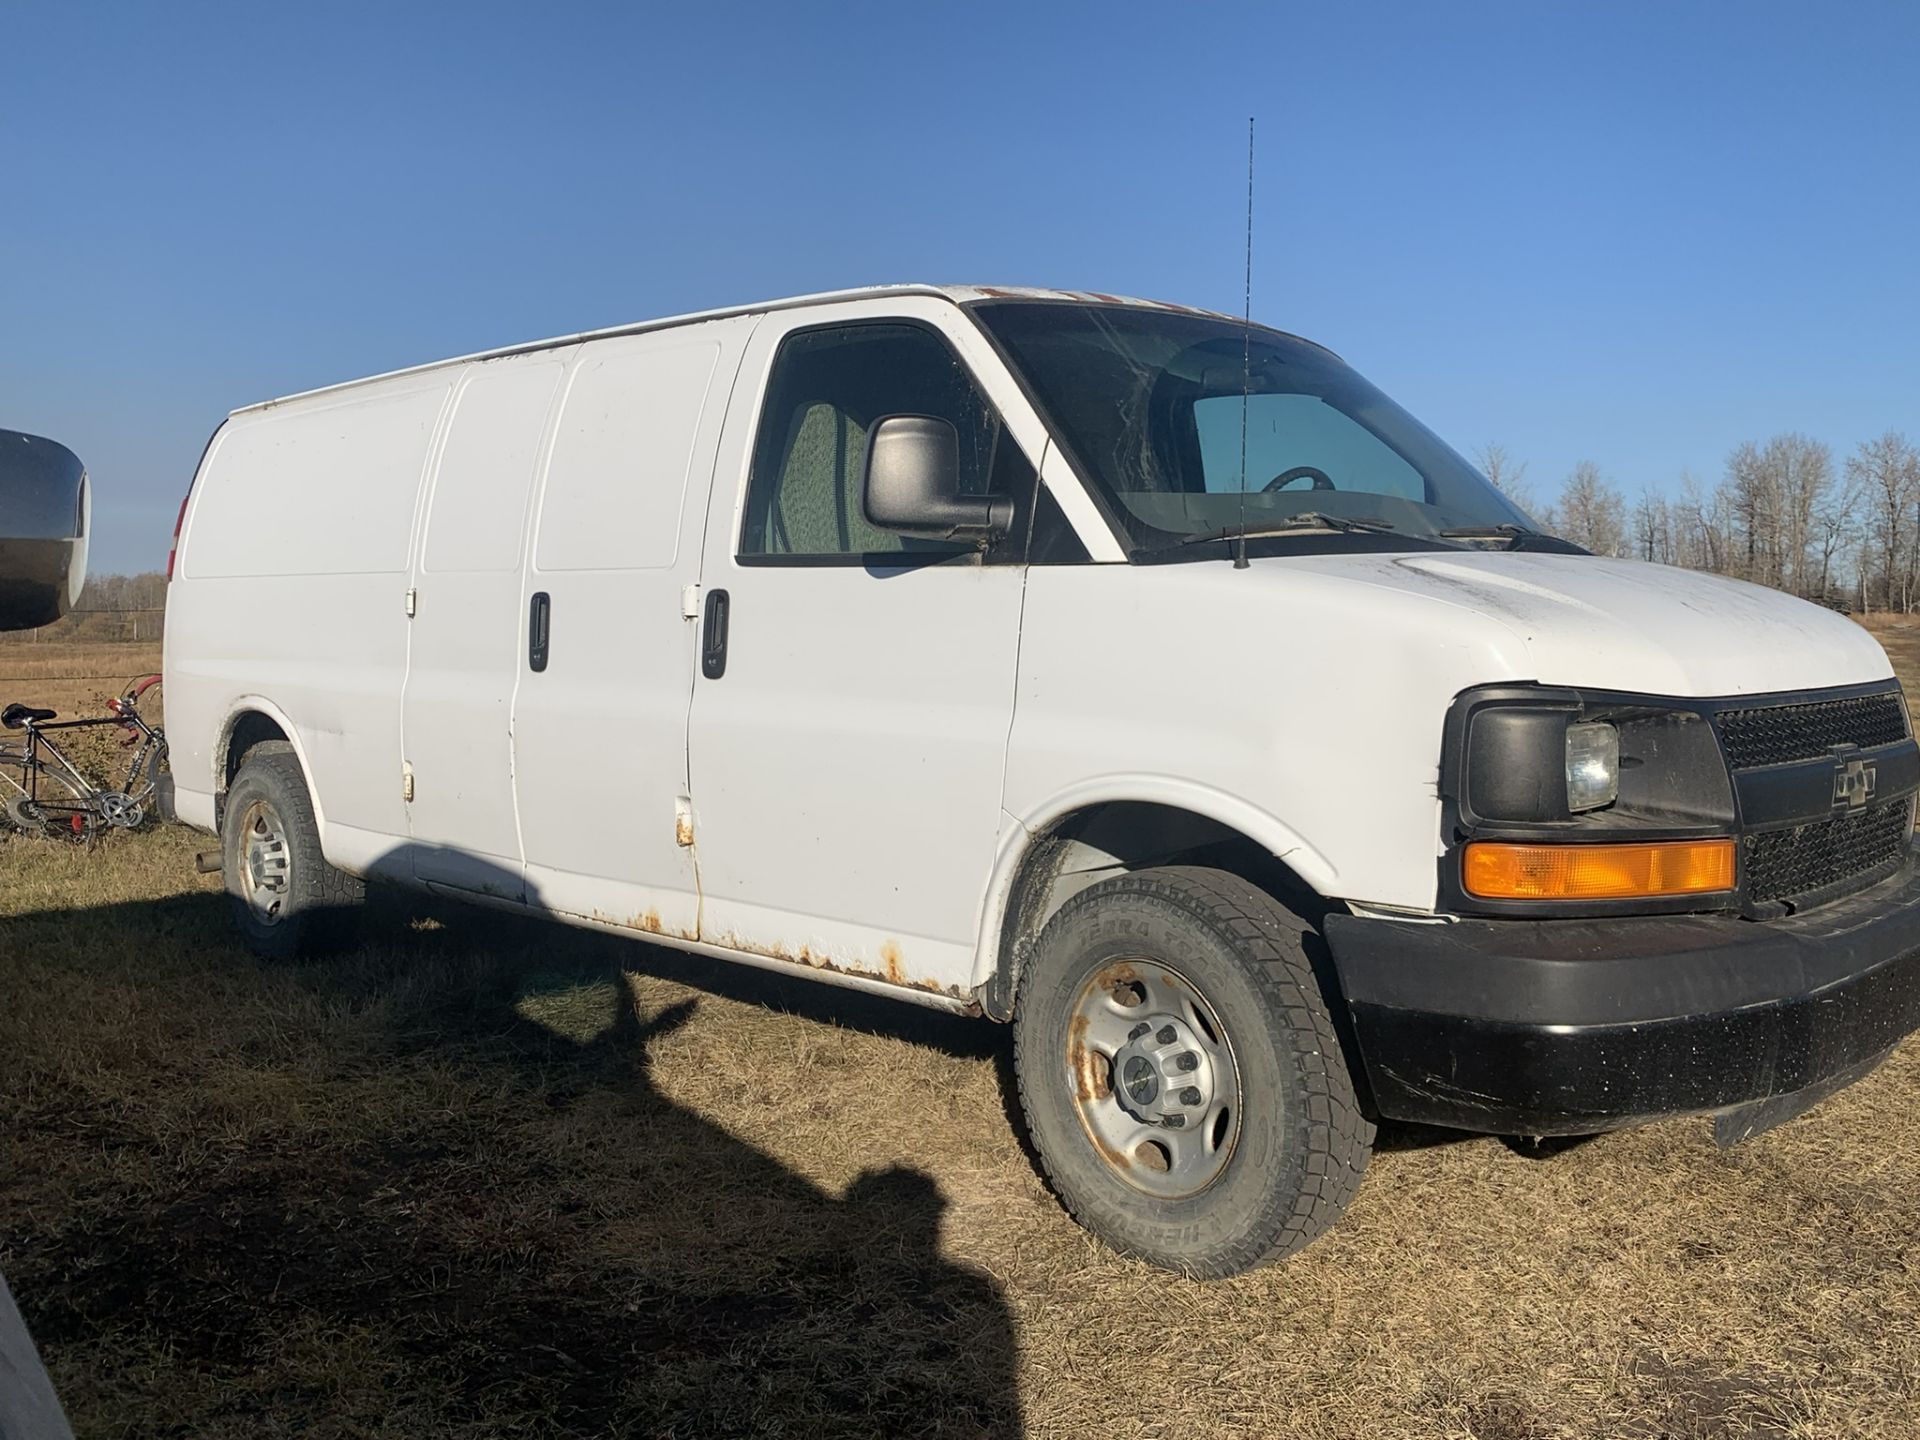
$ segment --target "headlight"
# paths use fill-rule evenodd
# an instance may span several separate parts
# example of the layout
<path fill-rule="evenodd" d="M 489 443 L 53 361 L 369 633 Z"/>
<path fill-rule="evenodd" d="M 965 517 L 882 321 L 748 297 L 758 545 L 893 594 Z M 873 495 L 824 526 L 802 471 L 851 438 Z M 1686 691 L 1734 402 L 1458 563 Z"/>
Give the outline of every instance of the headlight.
<path fill-rule="evenodd" d="M 1645 700 L 1606 694 L 1515 687 L 1468 692 L 1457 703 L 1449 722 L 1455 737 L 1445 778 L 1460 838 L 1485 836 L 1486 827 L 1573 827 L 1586 836 L 1627 828 L 1651 839 L 1651 832 L 1730 826 L 1734 814 L 1730 779 L 1709 722 L 1699 713 Z"/>
<path fill-rule="evenodd" d="M 1448 716 L 1440 778 L 1443 821 L 1442 899 L 1468 914 L 1625 913 L 1622 906 L 1654 911 L 1712 907 L 1715 897 L 1737 897 L 1738 861 L 1732 779 L 1707 712 L 1672 699 L 1539 686 L 1487 686 L 1458 696 Z"/>
<path fill-rule="evenodd" d="M 1620 734 L 1614 725 L 1602 722 L 1582 722 L 1568 725 L 1565 732 L 1565 776 L 1567 805 L 1570 812 L 1578 813 L 1612 804 L 1619 795 Z"/>

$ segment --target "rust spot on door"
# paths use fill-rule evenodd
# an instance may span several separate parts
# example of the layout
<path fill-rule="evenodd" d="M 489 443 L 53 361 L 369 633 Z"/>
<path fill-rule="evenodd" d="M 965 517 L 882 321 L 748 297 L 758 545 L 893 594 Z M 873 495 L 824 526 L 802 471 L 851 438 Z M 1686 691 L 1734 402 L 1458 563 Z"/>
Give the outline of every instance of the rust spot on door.
<path fill-rule="evenodd" d="M 582 912 L 559 912 L 578 915 L 596 925 L 621 929 L 636 933 L 668 937 L 695 943 L 700 939 L 697 927 L 683 929 L 667 925 L 661 917 L 657 908 L 651 908 L 645 912 L 633 914 L 622 918 L 597 910 Z"/>
<path fill-rule="evenodd" d="M 907 973 L 903 956 L 897 943 L 890 940 L 882 944 L 880 951 L 881 972 L 871 962 L 849 963 L 838 961 L 803 944 L 796 948 L 779 941 L 767 942 L 755 941 L 730 930 L 713 941 L 724 948 L 830 973 L 873 979 L 883 978 L 890 983 L 970 1002 L 974 999 L 969 991 L 960 986 L 944 986 L 934 980 L 914 978 Z"/>

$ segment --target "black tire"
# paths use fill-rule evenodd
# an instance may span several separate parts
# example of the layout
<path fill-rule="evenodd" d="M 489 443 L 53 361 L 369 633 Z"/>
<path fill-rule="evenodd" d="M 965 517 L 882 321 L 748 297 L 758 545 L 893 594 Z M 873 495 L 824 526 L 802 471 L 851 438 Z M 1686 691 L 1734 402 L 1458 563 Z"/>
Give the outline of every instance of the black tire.
<path fill-rule="evenodd" d="M 361 880 L 329 865 L 323 856 L 313 806 L 299 762 L 288 742 L 270 741 L 251 747 L 228 792 L 222 816 L 223 877 L 243 939 L 252 952 L 272 959 L 319 953 L 342 946 L 350 939 L 365 890 Z"/>
<path fill-rule="evenodd" d="M 1347 1064 L 1303 945 L 1312 928 L 1254 885 L 1224 872 L 1194 866 L 1136 871 L 1096 885 L 1071 898 L 1045 927 L 1019 978 L 1014 1019 L 1016 1076 L 1030 1135 L 1056 1193 L 1076 1220 L 1115 1249 L 1163 1267 L 1207 1279 L 1240 1273 L 1304 1248 L 1339 1218 L 1355 1194 L 1368 1161 L 1375 1129 L 1358 1109 Z M 1095 1126 L 1145 1124 L 1118 1093 L 1114 1064 L 1122 1060 L 1145 1076 L 1133 1047 L 1173 1039 L 1183 993 L 1198 1007 L 1187 1035 L 1200 1037 L 1207 1059 L 1186 1052 L 1171 1057 L 1183 1068 L 1192 1060 L 1221 1088 L 1197 1121 L 1216 1135 L 1204 1164 L 1217 1167 L 1196 1193 L 1171 1196 L 1142 1190 L 1142 1184 L 1171 1184 L 1134 1157 L 1168 1152 L 1151 1137 L 1133 1156 L 1096 1137 Z M 1124 1025 L 1137 992 L 1142 1016 L 1119 1055 L 1101 1056 L 1088 1043 L 1087 1006 L 1106 1005 Z M 1198 1089 L 1175 1092 L 1171 1064 L 1162 1085 L 1166 1105 L 1201 1095 Z M 1221 1118 L 1229 1075 L 1237 1117 L 1230 1132 Z M 1163 978 L 1150 990 L 1132 984 L 1141 968 Z M 1123 975 L 1118 1001 L 1098 992 Z M 1153 994 L 1169 1002 L 1164 1014 L 1151 1010 Z M 1184 1114 L 1178 1143 L 1192 1144 Z"/>

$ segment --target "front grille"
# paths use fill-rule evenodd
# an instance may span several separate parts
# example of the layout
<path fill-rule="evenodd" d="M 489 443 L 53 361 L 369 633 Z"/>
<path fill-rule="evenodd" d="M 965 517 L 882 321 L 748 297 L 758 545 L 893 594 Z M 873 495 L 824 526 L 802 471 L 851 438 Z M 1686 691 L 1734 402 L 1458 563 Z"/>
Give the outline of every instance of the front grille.
<path fill-rule="evenodd" d="M 1856 697 L 1723 711 L 1715 718 L 1730 766 L 1737 770 L 1824 757 L 1836 746 L 1849 744 L 1863 748 L 1893 743 L 1907 737 L 1907 722 L 1898 690 Z"/>
<path fill-rule="evenodd" d="M 1797 827 L 1748 836 L 1743 843 L 1747 897 L 1753 903 L 1791 901 L 1847 884 L 1857 889 L 1896 869 L 1906 850 L 1912 819 L 1912 800 L 1904 797 L 1853 815 L 1842 815 Z"/>

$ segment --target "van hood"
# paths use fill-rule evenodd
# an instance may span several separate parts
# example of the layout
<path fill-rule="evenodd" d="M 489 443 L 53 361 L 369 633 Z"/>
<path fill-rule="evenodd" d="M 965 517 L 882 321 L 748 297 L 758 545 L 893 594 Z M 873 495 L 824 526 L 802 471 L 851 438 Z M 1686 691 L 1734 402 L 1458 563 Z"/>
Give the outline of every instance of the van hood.
<path fill-rule="evenodd" d="M 1586 556 L 1503 552 L 1464 552 L 1456 554 L 1320 555 L 1284 562 L 1404 596 L 1448 604 L 1508 630 L 1524 649 L 1528 673 L 1489 678 L 1691 697 L 1712 697 L 1818 689 L 1887 679 L 1893 672 L 1883 649 L 1866 630 L 1842 615 L 1770 588 L 1662 565 Z M 1495 648 L 1512 655 L 1513 645 L 1495 642 Z"/>

